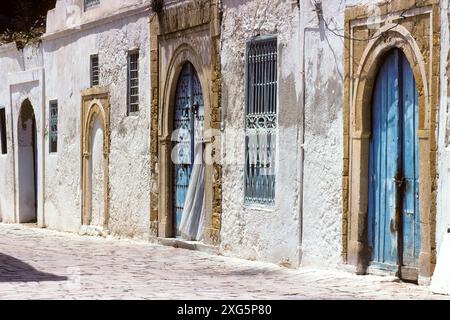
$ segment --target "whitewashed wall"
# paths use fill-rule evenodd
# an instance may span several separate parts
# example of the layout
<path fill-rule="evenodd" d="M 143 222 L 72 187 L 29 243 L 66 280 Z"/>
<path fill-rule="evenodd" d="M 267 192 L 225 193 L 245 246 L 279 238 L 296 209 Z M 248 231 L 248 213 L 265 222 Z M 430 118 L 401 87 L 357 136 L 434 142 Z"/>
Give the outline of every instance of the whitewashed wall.
<path fill-rule="evenodd" d="M 129 1 L 120 6 L 113 6 L 107 1 L 102 1 L 100 6 L 89 10 L 89 19 L 82 19 L 77 28 L 62 28 L 63 23 L 60 19 L 69 8 L 60 0 L 55 10 L 49 12 L 47 24 L 51 26 L 43 39 L 44 62 L 46 73 L 46 103 L 48 108 L 49 101 L 58 99 L 59 111 L 58 154 L 46 154 L 45 206 L 46 222 L 50 228 L 77 232 L 81 225 L 81 169 L 80 148 L 81 126 L 81 91 L 90 87 L 90 55 L 98 53 L 100 68 L 100 86 L 108 88 L 110 92 L 111 116 L 110 190 L 111 197 L 109 229 L 113 235 L 131 237 L 146 238 L 149 228 L 149 148 L 150 126 L 149 106 L 150 102 L 149 13 L 147 7 L 141 6 L 132 10 L 125 10 L 128 4 L 142 3 L 142 1 Z M 140 111 L 137 116 L 127 116 L 127 51 L 139 48 Z M 49 144 L 47 130 L 45 144 Z M 50 115 L 46 111 L 46 124 Z"/>
<path fill-rule="evenodd" d="M 289 259 L 293 266 L 298 261 L 304 266 L 332 268 L 341 266 L 342 239 L 342 182 L 343 134 L 343 94 L 344 16 L 346 7 L 361 4 L 377 4 L 383 1 L 363 0 L 322 0 L 323 17 L 328 22 L 328 26 L 319 20 L 313 1 L 297 1 L 283 0 L 264 2 L 253 0 L 243 1 L 223 0 L 224 15 L 222 30 L 223 109 L 225 129 L 223 142 L 224 164 L 222 247 L 224 252 L 252 259 L 260 259 L 281 263 Z M 280 41 L 279 82 L 280 143 L 278 153 L 277 192 L 275 210 L 262 210 L 243 204 L 244 144 L 244 113 L 245 85 L 244 81 L 245 41 L 257 34 L 277 33 Z M 437 240 L 439 244 L 450 223 L 450 201 L 448 196 L 450 183 L 450 147 L 444 148 L 445 123 L 447 118 L 447 81 L 445 77 L 448 53 L 448 21 L 447 12 L 448 0 L 442 1 L 442 53 L 442 85 L 439 141 L 440 145 L 440 173 L 437 227 Z M 304 168 L 299 146 L 304 143 Z M 305 78 L 305 85 L 301 82 L 303 73 Z M 230 164 L 233 158 L 237 164 Z M 304 107 L 304 126 L 302 117 Z"/>
<path fill-rule="evenodd" d="M 20 214 L 19 199 L 20 188 L 27 188 L 19 182 L 18 137 L 19 114 L 23 103 L 27 98 L 31 103 L 35 114 L 37 130 L 37 184 L 42 186 L 43 172 L 43 153 L 42 142 L 43 130 L 42 115 L 43 85 L 42 50 L 39 44 L 29 45 L 19 51 L 14 44 L 8 44 L 0 47 L 0 105 L 5 107 L 7 126 L 7 137 L 8 151 L 7 155 L 0 155 L 0 213 L 3 222 L 11 223 L 19 222 L 22 217 Z M 38 204 L 37 208 L 38 222 L 42 222 L 43 208 L 43 197 L 42 188 L 38 188 Z"/>
<path fill-rule="evenodd" d="M 224 254 L 231 254 L 250 259 L 264 260 L 291 266 L 298 266 L 301 254 L 300 250 L 299 171 L 299 150 L 300 88 L 301 80 L 299 55 L 300 49 L 298 22 L 299 9 L 293 1 L 248 1 L 224 0 L 223 5 L 222 48 L 221 54 L 223 83 L 222 104 L 224 117 L 223 150 L 223 210 L 221 236 L 221 249 Z M 277 35 L 278 42 L 279 134 L 277 157 L 275 204 L 274 208 L 251 205 L 244 203 L 245 131 L 245 62 L 246 42 L 258 34 L 263 35 Z"/>
<path fill-rule="evenodd" d="M 0 221 L 7 222 L 14 222 L 14 170 L 12 142 L 13 137 L 12 132 L 12 119 L 10 93 L 10 88 L 8 82 L 8 77 L 9 73 L 18 71 L 23 69 L 23 57 L 20 51 L 17 50 L 15 44 L 10 44 L 6 45 L 0 46 L 0 107 L 5 109 L 6 117 L 7 149 L 8 153 L 5 155 L 0 155 Z"/>
<path fill-rule="evenodd" d="M 343 56 L 344 52 L 343 39 L 328 31 L 318 17 L 310 1 L 302 1 L 301 31 L 304 48 L 303 62 L 305 77 L 304 104 L 305 112 L 305 156 L 304 179 L 303 232 L 303 241 L 302 245 L 304 254 L 302 264 L 328 268 L 337 266 L 341 261 L 342 244 L 341 240 L 342 226 L 342 189 L 343 129 Z M 343 34 L 345 1 L 322 1 L 324 19 L 332 21 L 332 26 L 337 29 L 337 33 Z"/>

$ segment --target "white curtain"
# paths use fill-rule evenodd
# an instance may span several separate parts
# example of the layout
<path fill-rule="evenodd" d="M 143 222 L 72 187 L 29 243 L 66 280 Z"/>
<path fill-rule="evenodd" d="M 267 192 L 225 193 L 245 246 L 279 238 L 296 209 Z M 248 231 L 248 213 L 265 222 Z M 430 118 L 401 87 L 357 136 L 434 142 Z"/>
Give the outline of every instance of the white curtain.
<path fill-rule="evenodd" d="M 195 148 L 195 158 L 189 184 L 179 229 L 183 239 L 191 241 L 200 241 L 203 237 L 203 228 L 205 212 L 204 211 L 205 191 L 204 193 L 205 185 L 204 180 L 205 166 L 203 162 L 203 143 L 196 143 Z"/>

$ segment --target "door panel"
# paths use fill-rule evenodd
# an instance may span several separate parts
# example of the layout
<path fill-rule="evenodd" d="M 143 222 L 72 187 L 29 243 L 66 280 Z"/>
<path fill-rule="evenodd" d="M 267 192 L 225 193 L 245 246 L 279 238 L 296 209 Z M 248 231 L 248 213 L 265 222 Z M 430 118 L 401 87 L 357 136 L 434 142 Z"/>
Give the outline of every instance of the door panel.
<path fill-rule="evenodd" d="M 418 196 L 419 192 L 418 141 L 417 133 L 418 127 L 418 95 L 412 71 L 406 59 L 402 58 L 402 79 L 403 83 L 402 90 L 403 122 L 402 135 L 403 139 L 402 144 L 402 163 L 404 179 L 404 192 L 402 206 L 402 231 L 403 235 L 402 240 L 402 259 L 403 265 L 415 267 L 418 267 L 418 257 L 420 249 L 419 216 L 419 202 Z"/>
<path fill-rule="evenodd" d="M 399 100 L 398 87 L 399 83 L 398 62 L 399 57 L 397 51 L 393 51 L 386 59 L 384 65 L 381 67 L 375 88 L 373 99 L 372 117 L 373 121 L 370 147 L 369 186 L 369 239 L 371 243 L 373 261 L 383 264 L 392 265 L 397 265 L 397 235 L 396 220 L 397 196 L 395 178 L 399 168 Z"/>
<path fill-rule="evenodd" d="M 174 141 L 175 145 L 172 157 L 174 164 L 173 171 L 173 206 L 175 233 L 176 237 L 180 235 L 179 228 L 184 208 L 194 161 L 194 143 L 202 143 L 204 133 L 204 106 L 203 97 L 199 80 L 196 72 L 194 68 L 190 63 L 186 63 L 183 68 L 179 77 L 175 98 L 174 123 Z"/>
<path fill-rule="evenodd" d="M 370 144 L 369 173 L 369 199 L 368 238 L 373 264 L 390 269 L 395 266 L 417 267 L 420 248 L 419 191 L 418 125 L 418 94 L 412 71 L 407 60 L 399 50 L 393 50 L 385 57 L 383 65 L 380 69 L 374 89 L 372 105 L 372 132 Z"/>

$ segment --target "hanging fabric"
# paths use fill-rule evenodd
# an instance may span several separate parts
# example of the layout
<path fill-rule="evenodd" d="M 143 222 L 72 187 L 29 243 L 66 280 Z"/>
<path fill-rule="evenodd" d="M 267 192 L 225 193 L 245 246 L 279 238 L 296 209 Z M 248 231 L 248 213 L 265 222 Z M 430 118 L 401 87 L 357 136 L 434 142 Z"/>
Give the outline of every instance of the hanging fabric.
<path fill-rule="evenodd" d="M 204 178 L 205 170 L 205 166 L 203 162 L 203 143 L 195 143 L 195 160 L 193 165 L 187 193 L 179 229 L 183 239 L 191 241 L 200 241 L 203 237 L 203 228 L 205 212 L 204 211 L 205 191 L 204 193 L 205 185 Z"/>

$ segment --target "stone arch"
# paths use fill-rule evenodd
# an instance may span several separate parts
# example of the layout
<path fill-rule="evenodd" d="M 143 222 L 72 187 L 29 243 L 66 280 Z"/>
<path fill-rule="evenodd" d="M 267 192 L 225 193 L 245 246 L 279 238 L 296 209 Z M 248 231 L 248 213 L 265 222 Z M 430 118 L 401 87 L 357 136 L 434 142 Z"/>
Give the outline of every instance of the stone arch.
<path fill-rule="evenodd" d="M 171 160 L 173 117 L 173 113 L 177 86 L 179 77 L 183 67 L 186 63 L 191 63 L 197 73 L 199 79 L 204 100 L 205 122 L 204 133 L 205 131 L 205 150 L 209 150 L 213 142 L 210 121 L 211 109 L 210 86 L 210 68 L 201 62 L 201 58 L 196 52 L 194 48 L 187 43 L 181 43 L 174 52 L 167 69 L 167 75 L 162 87 L 158 120 L 158 147 L 159 163 L 158 188 L 159 192 L 158 215 L 158 236 L 165 238 L 174 236 L 173 230 L 172 185 L 172 164 Z M 211 229 L 212 220 L 213 184 L 213 170 L 212 165 L 206 163 L 205 174 L 205 212 L 204 239 L 209 242 L 209 235 L 207 230 Z"/>
<path fill-rule="evenodd" d="M 93 167 L 92 160 L 94 156 L 93 151 L 93 144 L 95 132 L 93 132 L 94 125 L 98 123 L 102 133 L 102 164 L 101 166 L 103 171 L 102 178 L 103 185 L 102 189 L 103 205 L 102 211 L 103 215 L 102 224 L 94 227 L 100 227 L 102 232 L 107 232 L 109 221 L 109 201 L 110 197 L 109 190 L 109 165 L 110 143 L 109 112 L 110 112 L 109 99 L 107 93 L 101 93 L 97 94 L 83 96 L 82 135 L 81 149 L 82 157 L 82 193 L 83 197 L 82 204 L 82 213 L 81 222 L 83 226 L 90 226 L 92 221 L 92 210 L 93 206 L 92 201 L 93 189 L 92 191 Z M 89 89 L 92 90 L 99 90 L 97 89 Z"/>
<path fill-rule="evenodd" d="M 163 93 L 162 104 L 164 107 L 160 109 L 159 124 L 159 136 L 163 139 L 170 139 L 173 116 L 171 108 L 173 109 L 173 103 L 176 92 L 178 79 L 183 67 L 187 62 L 191 63 L 196 71 L 199 78 L 204 98 L 205 107 L 205 118 L 209 113 L 208 110 L 210 107 L 209 87 L 208 80 L 204 64 L 202 64 L 200 58 L 192 47 L 189 44 L 185 43 L 179 46 L 175 52 L 168 68 L 168 75 L 164 84 Z M 206 117 L 205 122 L 207 121 Z"/>
<path fill-rule="evenodd" d="M 372 95 L 377 75 L 386 53 L 395 48 L 400 49 L 408 61 L 415 77 L 419 98 L 419 126 L 418 130 L 419 144 L 419 173 L 421 182 L 419 191 L 421 252 L 419 258 L 419 276 L 429 277 L 431 266 L 431 243 L 433 226 L 430 217 L 430 205 L 432 198 L 430 191 L 432 180 L 430 161 L 430 126 L 431 102 L 430 87 L 426 71 L 426 62 L 416 42 L 410 33 L 400 25 L 387 24 L 376 33 L 368 43 L 361 57 L 361 63 L 357 69 L 354 90 L 350 95 L 351 102 L 350 117 L 350 181 L 349 204 L 350 208 L 349 225 L 349 246 L 347 260 L 350 264 L 357 266 L 357 272 L 362 274 L 366 273 L 370 258 L 369 254 L 367 237 L 368 213 L 368 181 L 369 147 L 371 132 L 371 119 Z"/>
<path fill-rule="evenodd" d="M 429 96 L 429 90 L 427 84 L 427 78 L 425 68 L 425 61 L 416 42 L 406 29 L 401 26 L 388 24 L 375 34 L 367 46 L 362 56 L 361 63 L 356 73 L 358 77 L 355 85 L 356 89 L 352 98 L 355 109 L 355 127 L 356 131 L 363 135 L 370 132 L 370 118 L 364 108 L 371 105 L 371 95 L 377 74 L 384 56 L 389 51 L 395 48 L 400 49 L 405 55 L 413 71 L 419 93 L 419 107 L 420 113 L 419 126 L 420 130 L 429 128 L 429 117 L 425 117 L 429 112 L 430 105 Z"/>

